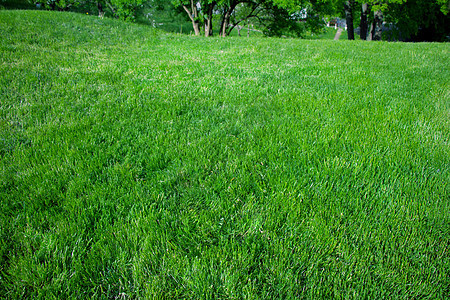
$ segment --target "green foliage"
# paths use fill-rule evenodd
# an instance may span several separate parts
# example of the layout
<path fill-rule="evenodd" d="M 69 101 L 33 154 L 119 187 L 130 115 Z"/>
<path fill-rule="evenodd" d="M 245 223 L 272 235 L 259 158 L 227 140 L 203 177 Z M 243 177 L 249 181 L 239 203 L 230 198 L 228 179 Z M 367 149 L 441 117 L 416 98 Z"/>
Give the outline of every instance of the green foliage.
<path fill-rule="evenodd" d="M 317 32 L 323 27 L 323 22 L 321 18 L 317 13 L 317 7 L 312 5 L 300 8 L 300 2 L 295 5 L 289 5 L 285 3 L 274 1 L 264 1 L 260 0 L 248 1 L 235 0 L 231 1 L 195 1 L 188 0 L 184 1 L 172 1 L 172 4 L 176 7 L 184 6 L 189 12 L 194 20 L 201 26 L 205 24 L 208 17 L 207 13 L 210 7 L 214 14 L 218 15 L 213 19 L 220 23 L 222 27 L 225 16 L 229 16 L 229 27 L 226 28 L 225 33 L 229 34 L 237 25 L 241 26 L 250 23 L 257 26 L 263 32 L 268 36 L 287 36 L 298 37 L 305 33 L 306 30 Z M 308 13 L 306 18 L 303 16 L 306 8 Z M 218 31 L 223 32 L 223 27 Z"/>
<path fill-rule="evenodd" d="M 80 5 L 81 2 L 78 0 L 50 0 L 42 3 L 42 2 L 32 0 L 33 1 L 29 1 L 35 3 L 33 4 L 41 3 L 42 6 L 47 9 L 55 10 L 66 11 L 70 9 L 75 8 Z"/>
<path fill-rule="evenodd" d="M 0 9 L 34 9 L 36 8 L 35 3 L 31 3 L 27 0 L 0 0 Z"/>
<path fill-rule="evenodd" d="M 436 2 L 440 7 L 441 12 L 445 15 L 447 15 L 449 13 L 450 9 L 450 0 L 437 0 Z"/>
<path fill-rule="evenodd" d="M 146 2 L 142 11 L 141 17 L 137 19 L 137 21 L 169 32 L 174 32 L 179 33 L 181 28 L 181 33 L 189 33 L 192 29 L 192 24 L 187 17 L 185 12 L 181 7 L 176 8 L 172 5 L 170 1 L 153 1 L 149 2 Z"/>
<path fill-rule="evenodd" d="M 431 1 L 413 0 L 398 2 L 393 1 L 387 4 L 382 8 L 386 16 L 385 20 L 396 25 L 392 33 L 394 38 L 410 39 L 417 41 L 446 41 L 450 33 L 450 25 L 447 14 L 450 3 L 449 1 L 429 0 Z"/>
<path fill-rule="evenodd" d="M 111 5 L 114 7 L 114 15 L 118 18 L 122 20 L 129 21 L 134 21 L 136 18 L 136 14 L 142 7 L 143 9 L 144 0 L 109 0 Z"/>
<path fill-rule="evenodd" d="M 299 37 L 305 33 L 306 29 L 310 27 L 311 23 L 307 22 L 302 22 L 301 18 L 296 16 L 295 14 L 291 14 L 288 10 L 272 5 L 267 6 L 267 13 L 261 15 L 258 20 L 261 21 L 257 24 L 263 28 L 264 35 L 271 36 L 282 36 Z M 313 18 L 309 18 L 308 21 L 314 20 Z"/>
<path fill-rule="evenodd" d="M 162 33 L 146 26 L 80 14 L 39 11 L 0 11 L 0 240 L 0 295 L 7 299 L 97 298 L 272 299 L 414 299 L 419 298 L 446 299 L 450 282 L 450 201 L 450 149 L 448 44 L 375 43 L 261 38 L 200 38 Z"/>

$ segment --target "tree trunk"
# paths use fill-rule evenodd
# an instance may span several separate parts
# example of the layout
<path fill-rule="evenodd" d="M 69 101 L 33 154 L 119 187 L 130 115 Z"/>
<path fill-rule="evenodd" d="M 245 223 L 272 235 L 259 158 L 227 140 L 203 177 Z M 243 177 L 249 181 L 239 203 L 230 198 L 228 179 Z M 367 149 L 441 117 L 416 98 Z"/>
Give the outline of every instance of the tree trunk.
<path fill-rule="evenodd" d="M 383 19 L 382 12 L 380 11 L 376 11 L 374 14 L 374 19 L 371 25 L 370 33 L 367 39 L 368 40 L 381 40 L 382 38 L 382 23 Z"/>
<path fill-rule="evenodd" d="M 375 23 L 374 29 L 374 33 L 372 39 L 378 41 L 382 40 L 382 30 L 383 16 L 381 11 L 379 10 L 374 13 L 374 25 Z"/>
<path fill-rule="evenodd" d="M 353 17 L 353 12 L 354 0 L 349 0 L 344 2 L 344 7 L 346 19 L 348 34 L 348 40 L 354 40 L 354 36 Z"/>
<path fill-rule="evenodd" d="M 240 34 L 240 30 L 243 28 L 240 24 L 239 26 L 240 23 L 249 19 L 252 17 L 256 17 L 258 16 L 254 14 L 257 9 L 259 6 L 259 4 L 257 4 L 253 6 L 253 8 L 247 16 L 243 17 L 239 20 L 234 20 L 233 24 L 229 24 L 228 28 L 226 28 L 226 35 L 229 35 L 234 28 L 238 28 L 238 35 L 241 36 Z M 236 5 L 235 4 L 233 9 L 235 9 Z M 232 10 L 231 13 L 233 12 Z"/>
<path fill-rule="evenodd" d="M 206 19 L 205 28 L 205 37 L 210 37 L 208 36 L 212 35 L 211 21 L 212 20 L 208 18 Z"/>
<path fill-rule="evenodd" d="M 227 35 L 227 31 L 226 30 L 229 24 L 229 22 L 231 15 L 231 13 L 232 11 L 230 7 L 229 9 L 227 9 L 223 17 L 221 27 L 221 36 L 224 37 Z"/>
<path fill-rule="evenodd" d="M 191 7 L 190 9 L 185 5 L 181 3 L 183 8 L 189 16 L 192 22 L 195 35 L 198 36 L 200 35 L 200 29 L 198 17 L 198 12 L 196 4 L 194 0 L 192 0 L 190 1 Z"/>
<path fill-rule="evenodd" d="M 212 22 L 213 10 L 216 4 L 216 3 L 214 0 L 212 3 L 208 5 L 207 14 L 206 13 L 205 31 L 205 37 L 211 36 L 212 34 Z"/>
<path fill-rule="evenodd" d="M 196 36 L 199 36 L 200 35 L 200 31 L 199 22 L 197 21 L 192 21 L 194 32 Z"/>
<path fill-rule="evenodd" d="M 99 2 L 97 2 L 98 14 L 100 15 L 97 15 L 101 18 L 103 18 L 105 13 L 104 13 L 102 4 Z"/>
<path fill-rule="evenodd" d="M 366 3 L 363 3 L 361 9 L 361 13 L 360 32 L 360 36 L 361 40 L 365 40 L 367 39 L 368 25 L 368 14 L 370 10 L 370 6 Z"/>
<path fill-rule="evenodd" d="M 230 6 L 227 8 L 225 8 L 222 18 L 222 20 L 220 30 L 220 35 L 223 37 L 227 36 L 229 33 L 227 30 L 230 21 L 231 15 L 233 12 L 237 4 L 238 4 L 237 1 L 231 1 Z"/>

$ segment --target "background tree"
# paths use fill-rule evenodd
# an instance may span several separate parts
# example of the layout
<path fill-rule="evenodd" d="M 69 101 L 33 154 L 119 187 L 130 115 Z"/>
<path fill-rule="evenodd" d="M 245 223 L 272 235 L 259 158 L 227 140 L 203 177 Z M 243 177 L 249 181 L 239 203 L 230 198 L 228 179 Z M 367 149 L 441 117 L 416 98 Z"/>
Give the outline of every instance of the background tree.
<path fill-rule="evenodd" d="M 200 23 L 201 19 L 199 16 L 199 11 L 201 7 L 200 1 L 192 0 L 175 0 L 172 2 L 175 7 L 181 6 L 184 9 L 192 23 L 193 29 L 196 36 L 200 36 Z"/>
<path fill-rule="evenodd" d="M 387 39 L 421 41 L 445 41 L 450 34 L 448 14 L 450 7 L 450 0 L 356 0 L 361 6 L 360 34 L 361 39 L 376 40 Z M 389 30 L 383 32 L 383 23 L 386 22 Z M 383 33 L 386 36 L 382 37 Z"/>
<path fill-rule="evenodd" d="M 369 26 L 369 14 L 371 10 L 371 6 L 369 3 L 365 2 L 364 1 L 361 5 L 361 10 L 360 29 L 360 39 L 362 40 L 366 40 Z"/>
<path fill-rule="evenodd" d="M 344 8 L 345 16 L 347 27 L 348 36 L 348 40 L 354 40 L 354 26 L 353 15 L 355 3 L 354 0 L 346 0 L 348 1 L 344 1 Z"/>
<path fill-rule="evenodd" d="M 221 36 L 225 37 L 229 35 L 234 28 L 241 23 L 250 19 L 254 18 L 258 20 L 260 25 L 263 25 L 262 18 L 268 5 L 270 5 L 271 1 L 261 0 L 227 0 L 221 1 L 220 10 L 221 14 L 219 31 Z"/>
<path fill-rule="evenodd" d="M 136 15 L 139 10 L 143 7 L 144 1 L 145 0 L 106 0 L 106 4 L 116 18 L 117 18 L 128 21 L 133 21 L 136 19 Z"/>
<path fill-rule="evenodd" d="M 72 8 L 76 7 L 80 5 L 80 2 L 77 0 L 49 0 L 43 3 L 43 4 L 45 8 L 52 10 L 66 11 Z M 40 1 L 35 1 L 38 2 Z"/>
<path fill-rule="evenodd" d="M 229 35 L 234 28 L 237 28 L 239 37 L 240 35 L 240 30 L 244 27 L 241 25 L 248 24 L 246 25 L 253 24 L 258 24 L 263 14 L 262 10 L 264 9 L 262 5 L 263 1 L 250 1 L 248 2 L 242 2 L 237 5 L 236 6 L 230 18 L 228 27 L 222 27 L 224 25 L 222 20 L 224 19 L 223 14 L 223 10 L 220 20 L 221 20 L 221 35 L 225 36 Z"/>
<path fill-rule="evenodd" d="M 316 32 L 323 22 L 313 8 L 317 7 L 309 2 L 299 1 L 271 0 L 172 0 L 173 5 L 181 7 L 184 9 L 192 23 L 195 35 L 200 35 L 200 28 L 204 26 L 206 37 L 212 34 L 214 14 L 220 14 L 219 29 L 220 36 L 228 36 L 232 30 L 241 24 L 250 20 L 254 21 L 266 35 L 276 36 L 287 35 L 299 36 L 307 29 Z M 322 0 L 314 0 L 318 5 Z"/>
<path fill-rule="evenodd" d="M 323 18 L 340 15 L 343 7 L 343 0 L 272 0 L 279 7 L 287 9 L 291 20 L 294 15 L 296 16 L 295 21 L 302 24 L 302 30 L 303 32 L 307 30 L 313 33 L 317 33 L 321 31 L 325 24 Z"/>
<path fill-rule="evenodd" d="M 385 17 L 385 21 L 394 25 L 386 38 L 393 39 L 399 39 L 415 41 L 446 41 L 450 35 L 450 24 L 448 15 L 450 8 L 450 0 L 409 0 L 405 1 L 396 1 L 380 7 Z"/>

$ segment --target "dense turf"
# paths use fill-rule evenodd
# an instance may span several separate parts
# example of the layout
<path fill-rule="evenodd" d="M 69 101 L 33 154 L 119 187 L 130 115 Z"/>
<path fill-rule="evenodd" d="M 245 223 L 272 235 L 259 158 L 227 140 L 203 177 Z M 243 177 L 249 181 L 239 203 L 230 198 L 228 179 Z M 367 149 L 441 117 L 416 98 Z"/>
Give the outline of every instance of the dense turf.
<path fill-rule="evenodd" d="M 44 12 L 0 11 L 0 198 L 0 295 L 7 298 L 83 298 L 87 297 L 210 298 L 245 299 L 294 298 L 443 299 L 450 294 L 450 64 L 450 44 L 417 44 L 249 38 L 199 38 L 166 34 L 144 27 L 84 15 Z"/>

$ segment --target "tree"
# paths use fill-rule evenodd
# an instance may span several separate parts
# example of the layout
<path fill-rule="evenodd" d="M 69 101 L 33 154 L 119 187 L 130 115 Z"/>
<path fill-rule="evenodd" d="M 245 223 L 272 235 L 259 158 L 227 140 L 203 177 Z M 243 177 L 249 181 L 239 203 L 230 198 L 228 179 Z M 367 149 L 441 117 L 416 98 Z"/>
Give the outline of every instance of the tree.
<path fill-rule="evenodd" d="M 206 7 L 204 16 L 204 20 L 205 26 L 204 24 L 205 33 L 205 37 L 212 35 L 212 29 L 213 23 L 212 25 L 213 12 L 216 5 L 217 4 L 216 1 L 212 1 L 208 3 L 206 3 L 205 7 Z"/>
<path fill-rule="evenodd" d="M 221 15 L 220 30 L 219 28 L 220 35 L 224 37 L 229 35 L 232 30 L 242 22 L 250 19 L 255 18 L 261 20 L 261 16 L 267 4 L 271 3 L 270 1 L 258 0 L 226 0 L 220 2 L 221 6 L 220 11 L 221 11 Z"/>
<path fill-rule="evenodd" d="M 106 4 L 116 18 L 121 19 L 127 21 L 134 21 L 136 17 L 136 14 L 140 8 L 142 8 L 144 1 L 145 0 L 106 0 Z"/>
<path fill-rule="evenodd" d="M 172 4 L 177 7 L 181 6 L 187 14 L 192 23 L 195 35 L 198 36 L 200 35 L 200 27 L 204 25 L 205 32 L 205 36 L 210 36 L 212 33 L 212 20 L 215 7 L 218 3 L 214 0 L 172 0 Z"/>
<path fill-rule="evenodd" d="M 266 35 L 295 35 L 300 36 L 303 31 L 307 28 L 315 32 L 321 27 L 322 23 L 315 9 L 321 5 L 326 8 L 328 6 L 322 5 L 324 0 L 312 0 L 308 1 L 298 0 L 172 0 L 173 5 L 183 7 L 192 23 L 196 35 L 200 35 L 200 27 L 204 26 L 206 36 L 212 35 L 212 22 L 214 14 L 220 14 L 219 29 L 219 35 L 224 36 L 228 36 L 233 29 L 248 21 L 253 20 L 252 23 L 257 23 Z"/>
<path fill-rule="evenodd" d="M 360 36 L 361 40 L 381 40 L 382 37 L 383 13 L 381 9 L 382 7 L 386 7 L 387 4 L 391 2 L 401 2 L 406 0 L 357 0 L 361 6 L 360 31 Z"/>
<path fill-rule="evenodd" d="M 79 6 L 80 2 L 76 0 L 50 0 L 46 2 L 45 1 L 44 7 L 48 9 L 55 10 L 64 11 L 68 10 L 73 7 Z"/>
<path fill-rule="evenodd" d="M 369 13 L 371 9 L 371 8 L 370 4 L 366 3 L 362 3 L 361 6 L 361 11 L 360 30 L 360 39 L 362 40 L 366 40 L 367 38 L 368 29 L 369 21 Z"/>
<path fill-rule="evenodd" d="M 374 15 L 369 34 L 366 39 L 369 40 L 378 41 L 382 39 L 382 30 L 383 18 L 383 14 L 381 10 L 374 10 Z"/>
<path fill-rule="evenodd" d="M 185 10 L 189 17 L 192 23 L 195 35 L 198 36 L 200 35 L 200 20 L 199 15 L 200 1 L 192 0 L 174 0 L 173 3 L 176 7 L 180 6 Z"/>
<path fill-rule="evenodd" d="M 423 41 L 444 41 L 450 33 L 448 18 L 448 13 L 450 9 L 450 0 L 356 0 L 362 5 L 361 10 L 361 20 L 360 24 L 361 34 L 361 39 L 374 40 L 381 40 L 382 38 L 402 40 Z M 386 22 L 391 29 L 383 34 L 383 23 Z"/>
<path fill-rule="evenodd" d="M 354 40 L 354 35 L 353 16 L 354 4 L 355 4 L 354 0 L 348 0 L 344 2 L 344 8 L 346 21 L 347 27 L 348 36 L 348 40 Z"/>
<path fill-rule="evenodd" d="M 239 37 L 240 35 L 240 31 L 243 27 L 240 25 L 247 23 L 252 19 L 262 20 L 261 19 L 263 7 L 261 5 L 262 1 L 257 2 L 253 1 L 250 1 L 246 3 L 242 2 L 236 5 L 235 10 L 230 14 L 230 18 L 227 20 L 227 24 L 226 26 L 224 14 L 228 13 L 223 9 L 221 15 L 220 32 L 221 36 L 228 36 L 234 28 L 237 28 Z M 256 23 L 255 21 L 250 23 Z"/>
<path fill-rule="evenodd" d="M 98 10 L 99 17 L 103 17 L 106 13 L 110 16 L 127 21 L 134 21 L 138 12 L 143 6 L 143 5 L 147 0 L 47 0 L 43 6 L 47 9 L 64 11 L 68 10 L 75 11 L 85 10 L 92 11 Z M 40 0 L 29 0 L 35 2 L 40 2 Z"/>
<path fill-rule="evenodd" d="M 384 13 L 386 22 L 394 24 L 388 38 L 395 39 L 399 39 L 415 41 L 445 41 L 450 34 L 450 24 L 448 16 L 450 8 L 450 0 L 403 0 L 389 3 L 378 8 Z"/>
<path fill-rule="evenodd" d="M 341 11 L 343 7 L 344 0 L 272 0 L 279 7 L 287 9 L 291 16 L 296 15 L 295 22 L 303 24 L 301 30 L 308 30 L 313 33 L 317 33 L 324 27 L 325 23 L 323 20 L 323 16 L 336 16 L 336 14 L 341 15 Z"/>

